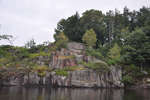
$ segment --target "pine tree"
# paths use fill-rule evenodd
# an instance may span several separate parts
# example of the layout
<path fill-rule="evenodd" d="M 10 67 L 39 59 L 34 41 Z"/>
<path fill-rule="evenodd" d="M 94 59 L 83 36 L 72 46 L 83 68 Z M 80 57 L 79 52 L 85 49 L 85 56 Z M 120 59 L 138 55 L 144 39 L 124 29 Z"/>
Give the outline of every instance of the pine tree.
<path fill-rule="evenodd" d="M 85 42 L 89 47 L 92 47 L 96 45 L 97 37 L 96 39 L 96 34 L 93 29 L 89 29 L 91 30 L 87 30 L 85 34 L 84 34 L 82 39 L 84 43 Z"/>

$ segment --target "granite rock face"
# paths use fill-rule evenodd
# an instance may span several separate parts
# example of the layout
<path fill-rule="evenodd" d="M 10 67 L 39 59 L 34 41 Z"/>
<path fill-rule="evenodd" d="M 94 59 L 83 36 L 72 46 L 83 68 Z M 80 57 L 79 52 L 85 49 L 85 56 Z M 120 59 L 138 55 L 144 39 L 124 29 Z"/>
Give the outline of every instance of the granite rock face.
<path fill-rule="evenodd" d="M 121 73 L 122 75 L 121 69 L 120 69 L 113 67 L 112 66 L 112 70 L 110 72 L 102 73 L 97 73 L 93 71 L 88 69 L 86 70 L 77 71 L 69 72 L 69 75 L 68 76 L 64 76 L 52 75 L 51 80 L 53 85 L 58 86 L 75 87 L 103 87 L 107 88 L 116 87 L 124 87 L 124 86 L 121 82 L 121 77 L 122 77 Z"/>
<path fill-rule="evenodd" d="M 39 85 L 56 86 L 74 87 L 103 87 L 107 88 L 116 87 L 121 87 L 125 86 L 121 83 L 121 74 L 122 74 L 120 69 L 118 68 L 112 67 L 110 72 L 102 73 L 96 73 L 96 72 L 89 69 L 74 71 L 69 71 L 67 76 L 60 76 L 55 74 L 57 73 L 53 72 L 47 72 L 46 75 L 47 76 L 41 77 L 37 75 L 39 74 L 35 73 L 29 73 L 28 75 L 12 76 L 8 78 L 10 79 L 4 80 L 3 79 L 3 84 L 6 85 L 18 85 L 16 86 L 23 85 Z"/>
<path fill-rule="evenodd" d="M 73 66 L 77 65 L 77 62 L 73 59 L 75 58 L 74 55 L 70 54 L 73 53 L 65 49 L 61 49 L 61 51 L 57 51 L 52 53 L 51 56 L 51 60 L 49 66 L 52 68 L 60 68 L 61 69 L 67 66 Z"/>
<path fill-rule="evenodd" d="M 103 72 L 99 73 L 87 68 L 84 66 L 79 64 L 80 61 L 89 62 L 104 62 L 100 60 L 90 56 L 85 55 L 85 47 L 83 44 L 79 43 L 72 42 L 67 44 L 67 48 L 65 49 L 61 49 L 60 51 L 56 51 L 51 53 L 51 57 L 47 59 L 49 59 L 49 67 L 54 70 L 50 71 L 52 72 L 46 72 L 46 75 L 41 77 L 42 76 L 39 76 L 37 72 L 22 73 L 18 72 L 17 74 L 9 76 L 1 81 L 1 84 L 6 85 L 39 85 L 56 86 L 75 87 L 103 87 L 107 88 L 116 87 L 123 87 L 125 86 L 121 83 L 122 75 L 122 71 L 120 67 L 112 66 L 110 66 L 110 70 L 107 72 Z M 60 70 L 66 67 L 72 67 L 75 66 L 81 66 L 85 68 L 81 70 L 68 71 L 67 73 L 69 74 L 67 76 L 63 76 L 57 75 L 55 71 L 56 69 L 60 69 Z M 40 56 L 41 62 L 38 64 L 43 65 L 44 61 L 48 61 L 46 59 L 42 60 L 42 56 L 41 58 Z"/>
<path fill-rule="evenodd" d="M 23 74 L 19 76 L 18 75 L 10 76 L 9 78 L 5 79 L 3 79 L 3 83 L 1 84 L 8 86 L 17 86 L 28 85 L 32 85 L 30 86 L 35 85 L 51 85 L 50 73 L 45 73 L 47 74 L 43 77 L 40 77 L 36 72 L 34 73 L 30 72 L 32 73 L 24 74 Z"/>
<path fill-rule="evenodd" d="M 74 42 L 69 43 L 67 45 L 67 49 L 62 49 L 59 51 L 54 52 L 51 54 L 51 58 L 49 66 L 53 68 L 59 68 L 61 69 L 67 66 L 76 66 L 77 64 L 77 62 L 82 61 L 84 57 L 83 52 L 85 48 L 85 46 L 83 44 Z"/>
<path fill-rule="evenodd" d="M 110 66 L 110 71 L 104 73 L 98 73 L 90 69 L 85 68 L 84 70 L 70 71 L 69 71 L 67 76 L 60 76 L 55 74 L 55 72 L 51 73 L 51 84 L 55 86 L 60 86 L 73 87 L 71 86 L 78 87 L 108 87 L 106 88 L 115 87 L 124 87 L 123 83 L 121 83 L 122 76 L 122 72 L 120 67 L 112 66 Z M 50 66 L 51 64 L 52 68 L 57 68 L 61 69 L 66 67 L 67 66 L 79 66 L 78 63 L 78 62 L 82 61 L 87 62 L 104 62 L 100 60 L 95 58 L 96 57 L 86 56 L 85 53 L 85 47 L 83 44 L 79 43 L 72 42 L 67 44 L 67 49 L 60 49 L 62 50 L 58 52 L 58 51 L 53 54 L 52 56 Z M 60 58 L 64 56 L 70 59 L 62 59 Z M 73 56 L 73 58 L 70 58 L 69 57 L 69 56 Z"/>

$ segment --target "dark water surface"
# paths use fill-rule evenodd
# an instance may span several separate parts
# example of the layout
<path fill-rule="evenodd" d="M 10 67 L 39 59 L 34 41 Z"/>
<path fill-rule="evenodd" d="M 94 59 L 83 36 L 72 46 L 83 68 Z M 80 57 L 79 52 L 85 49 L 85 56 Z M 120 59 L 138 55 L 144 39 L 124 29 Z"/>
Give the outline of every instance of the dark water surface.
<path fill-rule="evenodd" d="M 34 88 L 16 87 L 2 87 L 4 88 L 0 88 L 0 100 L 150 100 L 150 90 L 142 89 L 133 90 L 115 89 L 90 89 L 84 88 L 80 89 L 78 88 L 74 89 L 60 88 L 55 89 L 53 88 Z"/>

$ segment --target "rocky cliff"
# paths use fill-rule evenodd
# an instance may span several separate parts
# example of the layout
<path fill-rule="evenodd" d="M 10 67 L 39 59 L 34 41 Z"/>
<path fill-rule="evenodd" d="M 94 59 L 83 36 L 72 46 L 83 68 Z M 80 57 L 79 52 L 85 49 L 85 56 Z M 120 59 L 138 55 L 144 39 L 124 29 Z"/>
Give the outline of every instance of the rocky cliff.
<path fill-rule="evenodd" d="M 11 74 L 8 76 L 2 79 L 1 80 L 0 84 L 5 85 L 39 85 L 56 86 L 75 87 L 104 87 L 108 88 L 113 87 L 124 87 L 124 86 L 121 82 L 122 76 L 122 72 L 120 67 L 113 66 L 109 66 L 109 70 L 108 71 L 104 71 L 98 72 L 95 70 L 89 68 L 85 65 L 80 63 L 81 62 L 87 62 L 85 63 L 91 62 L 106 63 L 94 57 L 89 56 L 85 55 L 85 46 L 80 43 L 76 43 L 72 42 L 67 44 L 67 48 L 66 49 L 62 49 L 59 51 L 52 52 L 51 55 L 49 62 L 49 68 L 51 68 L 51 71 L 44 70 L 44 72 L 45 74 L 41 76 L 36 71 L 32 71 L 26 72 L 22 70 L 22 71 L 15 72 L 15 74 Z"/>
<path fill-rule="evenodd" d="M 100 74 L 96 73 L 93 71 L 88 69 L 84 70 L 78 71 L 69 72 L 69 75 L 67 77 L 65 76 L 52 75 L 51 80 L 52 84 L 56 86 L 66 86 L 73 87 L 71 86 L 78 87 L 108 87 L 106 88 L 113 87 L 123 87 L 123 84 L 120 82 L 121 78 L 121 70 L 115 69 L 117 68 L 112 67 L 112 71 L 105 73 Z"/>

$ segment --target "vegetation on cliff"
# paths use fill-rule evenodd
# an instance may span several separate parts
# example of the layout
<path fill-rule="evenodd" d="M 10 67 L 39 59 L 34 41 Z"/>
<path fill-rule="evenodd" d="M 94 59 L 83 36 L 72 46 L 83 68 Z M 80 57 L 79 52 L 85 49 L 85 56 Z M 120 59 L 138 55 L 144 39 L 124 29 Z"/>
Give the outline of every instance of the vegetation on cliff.
<path fill-rule="evenodd" d="M 62 48 L 66 48 L 66 44 L 71 41 L 84 43 L 86 46 L 85 55 L 94 57 L 101 60 L 105 61 L 106 63 L 83 62 L 82 65 L 87 66 L 87 67 L 96 71 L 102 72 L 108 71 L 110 66 L 114 65 L 118 66 L 122 66 L 123 72 L 123 78 L 122 82 L 126 84 L 134 84 L 140 80 L 144 77 L 149 77 L 150 73 L 150 14 L 150 8 L 143 7 L 138 11 L 130 11 L 126 6 L 121 14 L 118 10 L 113 11 L 109 11 L 105 14 L 98 10 L 91 9 L 84 12 L 80 17 L 78 13 L 65 19 L 61 19 L 58 23 L 55 32 L 54 37 L 56 41 L 53 43 L 45 43 L 38 45 L 32 40 L 26 43 L 24 47 L 18 47 L 10 45 L 0 45 L 0 69 L 5 68 L 18 68 L 22 67 L 27 69 L 31 67 L 31 70 L 36 70 L 40 76 L 44 76 L 47 69 L 49 65 L 49 61 L 51 56 L 51 53 L 61 49 Z M 56 74 L 66 76 L 69 70 L 71 71 L 80 69 L 80 67 L 71 67 L 73 68 L 68 67 L 68 69 L 50 69 L 48 70 L 55 70 Z M 0 35 L 0 40 L 3 39 L 9 40 L 13 36 L 5 35 Z M 75 56 L 69 56 L 65 55 L 67 56 L 61 58 L 73 59 Z M 40 68 L 39 66 L 45 66 Z"/>

